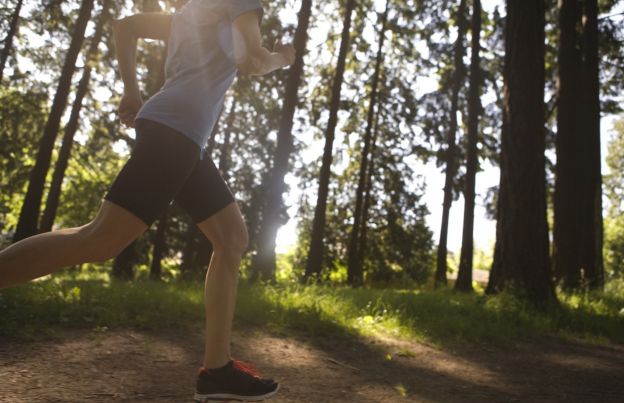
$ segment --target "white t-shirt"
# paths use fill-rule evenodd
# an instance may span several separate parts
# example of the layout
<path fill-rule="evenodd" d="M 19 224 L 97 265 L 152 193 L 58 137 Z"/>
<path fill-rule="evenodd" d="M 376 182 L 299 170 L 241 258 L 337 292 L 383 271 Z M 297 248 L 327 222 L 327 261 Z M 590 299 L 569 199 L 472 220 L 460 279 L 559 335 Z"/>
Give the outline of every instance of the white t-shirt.
<path fill-rule="evenodd" d="M 162 88 L 143 105 L 136 117 L 152 120 L 172 128 L 187 136 L 196 143 L 200 148 L 204 148 L 221 109 L 225 93 L 232 83 L 237 71 L 234 59 L 232 37 L 232 21 L 243 13 L 256 10 L 262 18 L 263 10 L 259 0 L 192 0 L 173 16 L 165 66 L 165 82 Z"/>

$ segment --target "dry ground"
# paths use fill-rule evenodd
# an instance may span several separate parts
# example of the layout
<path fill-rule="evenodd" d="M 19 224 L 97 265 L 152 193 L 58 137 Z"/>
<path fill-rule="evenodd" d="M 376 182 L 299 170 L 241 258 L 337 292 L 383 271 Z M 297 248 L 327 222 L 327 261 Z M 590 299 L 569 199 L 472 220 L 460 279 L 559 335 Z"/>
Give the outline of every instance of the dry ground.
<path fill-rule="evenodd" d="M 569 343 L 549 342 L 536 345 L 520 344 L 504 347 L 494 347 L 485 345 L 437 348 L 423 344 L 389 339 L 346 339 L 312 338 L 300 333 L 283 336 L 255 328 L 239 328 L 232 341 L 234 357 L 252 362 L 266 375 L 281 381 L 281 390 L 271 402 L 607 402 L 624 402 L 624 345 L 599 346 Z M 132 330 L 78 331 L 62 332 L 52 340 L 26 341 L 0 341 L 0 402 L 191 402 L 194 378 L 202 352 L 201 332 L 144 332 Z"/>

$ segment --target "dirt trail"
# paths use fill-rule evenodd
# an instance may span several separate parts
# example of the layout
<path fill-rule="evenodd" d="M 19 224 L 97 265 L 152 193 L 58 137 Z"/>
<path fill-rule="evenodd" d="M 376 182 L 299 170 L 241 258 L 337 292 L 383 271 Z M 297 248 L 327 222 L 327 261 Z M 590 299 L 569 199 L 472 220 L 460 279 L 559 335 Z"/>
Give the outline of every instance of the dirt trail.
<path fill-rule="evenodd" d="M 554 343 L 505 347 L 473 346 L 440 349 L 421 344 L 388 339 L 379 340 L 312 338 L 302 334 L 282 336 L 255 328 L 245 328 L 234 333 L 233 356 L 254 363 L 265 374 L 282 382 L 280 393 L 271 402 L 308 402 L 312 403 L 337 402 L 621 402 L 624 395 L 624 345 L 599 346 Z M 191 402 L 194 378 L 202 352 L 201 333 L 167 332 L 143 332 L 130 330 L 96 331 L 65 331 L 53 340 L 28 342 L 0 341 L 0 402 Z"/>

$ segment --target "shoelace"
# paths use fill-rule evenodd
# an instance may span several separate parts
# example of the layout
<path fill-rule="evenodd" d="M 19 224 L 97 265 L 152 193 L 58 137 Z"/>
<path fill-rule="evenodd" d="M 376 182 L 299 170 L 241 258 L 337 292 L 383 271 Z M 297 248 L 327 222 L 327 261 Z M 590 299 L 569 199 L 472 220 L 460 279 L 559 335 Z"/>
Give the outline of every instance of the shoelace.
<path fill-rule="evenodd" d="M 242 372 L 244 372 L 256 378 L 259 378 L 259 373 L 257 369 L 252 365 L 239 360 L 233 360 L 233 367 L 238 370 Z"/>

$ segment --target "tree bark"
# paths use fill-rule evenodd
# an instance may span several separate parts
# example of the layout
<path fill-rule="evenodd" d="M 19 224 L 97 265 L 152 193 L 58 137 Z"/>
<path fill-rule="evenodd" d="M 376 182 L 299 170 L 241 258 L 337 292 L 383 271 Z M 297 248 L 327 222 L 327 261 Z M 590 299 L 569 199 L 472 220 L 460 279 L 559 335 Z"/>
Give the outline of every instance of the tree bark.
<path fill-rule="evenodd" d="M 503 269 L 502 256 L 504 219 L 504 215 L 507 211 L 505 207 L 506 203 L 507 192 L 506 190 L 507 186 L 504 180 L 504 177 L 501 172 L 497 203 L 497 214 L 496 237 L 493 260 L 485 293 L 489 295 L 494 294 L 502 290 L 503 285 Z M 501 167 L 503 163 L 501 160 Z"/>
<path fill-rule="evenodd" d="M 18 0 L 17 4 L 11 18 L 7 35 L 5 38 L 2 52 L 0 56 L 0 85 L 2 81 L 4 69 L 12 50 L 13 46 L 13 40 L 17 33 L 18 28 L 19 16 L 22 6 L 24 0 Z"/>
<path fill-rule="evenodd" d="M 355 0 L 347 0 L 339 53 L 335 75 L 332 88 L 330 111 L 320 174 L 317 200 L 314 217 L 310 244 L 304 277 L 306 279 L 320 275 L 321 271 L 324 252 L 324 235 L 328 190 L 331 171 L 333 144 L 337 122 L 337 116 L 340 103 L 340 96 L 347 56 L 350 46 L 350 29 L 353 11 L 355 7 Z"/>
<path fill-rule="evenodd" d="M 580 263 L 580 208 L 578 186 L 581 173 L 579 167 L 583 157 L 580 142 L 579 116 L 581 112 L 580 98 L 581 66 L 582 62 L 576 25 L 580 22 L 580 9 L 578 0 L 559 0 L 559 11 L 560 37 L 558 62 L 559 68 L 557 106 L 557 126 L 556 147 L 557 155 L 554 206 L 553 261 L 555 275 L 562 280 L 565 288 L 572 289 L 578 288 L 581 282 Z"/>
<path fill-rule="evenodd" d="M 53 103 L 40 142 L 35 164 L 30 174 L 27 192 L 21 210 L 13 240 L 17 241 L 37 233 L 38 221 L 46 176 L 49 169 L 54 145 L 58 132 L 61 118 L 66 106 L 77 57 L 80 51 L 84 38 L 85 29 L 90 17 L 93 6 L 93 0 L 83 0 L 80 9 L 72 37 L 69 49 L 66 55 Z"/>
<path fill-rule="evenodd" d="M 366 246 L 367 240 L 368 222 L 370 211 L 370 206 L 372 199 L 372 191 L 375 168 L 375 155 L 377 147 L 377 141 L 379 133 L 379 124 L 380 108 L 378 108 L 375 118 L 375 122 L 372 141 L 371 143 L 370 160 L 368 171 L 366 175 L 366 181 L 364 195 L 362 218 L 361 228 L 359 236 L 356 262 L 355 262 L 358 272 L 364 273 L 364 261 L 366 257 Z"/>
<path fill-rule="evenodd" d="M 276 262 L 275 249 L 277 233 L 281 224 L 280 216 L 283 204 L 283 194 L 286 188 L 284 179 L 289 167 L 289 162 L 293 147 L 293 139 L 292 132 L 294 115 L 298 99 L 298 91 L 302 77 L 308 34 L 307 34 L 311 12 L 312 4 L 311 0 L 303 0 L 301 6 L 298 17 L 298 23 L 294 39 L 296 54 L 295 62 L 290 70 L 288 80 L 286 84 L 284 100 L 277 138 L 277 145 L 275 153 L 273 166 L 269 176 L 265 192 L 265 196 L 258 238 L 258 250 L 252 260 L 251 270 L 254 275 L 271 281 L 275 281 Z"/>
<path fill-rule="evenodd" d="M 481 22 L 481 5 L 480 0 L 473 0 L 472 21 L 472 49 L 470 73 L 470 83 L 468 99 L 468 118 L 467 151 L 466 180 L 464 195 L 465 202 L 461 252 L 458 276 L 455 286 L 455 290 L 466 291 L 472 291 L 473 257 L 474 242 L 473 238 L 475 199 L 475 188 L 476 174 L 479 168 L 477 143 L 481 105 L 480 100 L 480 44 Z"/>
<path fill-rule="evenodd" d="M 502 284 L 518 291 L 537 306 L 543 306 L 556 300 L 550 272 L 548 229 L 546 215 L 544 99 L 545 69 L 545 0 L 507 0 L 506 48 L 504 74 L 504 123 L 507 127 L 503 131 L 502 154 L 504 180 L 507 185 L 505 202 L 502 206 L 505 211 L 502 230 Z"/>
<path fill-rule="evenodd" d="M 167 246 L 166 241 L 166 232 L 169 220 L 168 208 L 161 216 L 159 220 L 153 243 L 152 261 L 150 267 L 150 279 L 155 280 L 160 280 L 162 272 L 162 259 L 166 251 Z"/>
<path fill-rule="evenodd" d="M 443 202 L 442 219 L 437 254 L 437 258 L 435 280 L 435 286 L 447 285 L 447 250 L 448 228 L 450 212 L 453 199 L 453 184 L 457 169 L 456 163 L 457 157 L 456 133 L 458 125 L 457 116 L 460 89 L 465 76 L 465 68 L 463 60 L 465 52 L 464 40 L 467 27 L 466 18 L 466 0 L 461 0 L 457 12 L 457 20 L 458 36 L 455 43 L 454 56 L 454 70 L 452 82 L 451 97 L 451 109 L 449 119 L 448 143 L 445 157 L 446 167 L 444 193 Z"/>
<path fill-rule="evenodd" d="M 582 45 L 583 51 L 582 79 L 583 87 L 582 99 L 584 103 L 583 114 L 583 138 L 586 149 L 585 155 L 587 159 L 585 170 L 586 179 L 584 183 L 586 189 L 582 193 L 585 197 L 585 205 L 581 211 L 584 215 L 582 236 L 583 252 L 582 266 L 585 270 L 585 277 L 590 288 L 602 288 L 604 284 L 603 239 L 602 192 L 600 130 L 600 120 L 601 116 L 600 105 L 599 47 L 598 20 L 598 7 L 597 0 L 584 0 Z"/>
<path fill-rule="evenodd" d="M 96 61 L 98 53 L 98 46 L 101 41 L 104 29 L 104 25 L 109 22 L 110 16 L 110 12 L 106 1 L 95 29 L 87 55 L 84 68 L 83 73 L 78 86 L 72 108 L 69 121 L 65 127 L 64 134 L 60 151 L 56 161 L 51 183 L 47 197 L 44 211 L 41 221 L 39 231 L 44 232 L 51 231 L 53 226 L 60 199 L 62 185 L 72 148 L 74 137 L 78 127 L 83 98 L 85 96 L 88 89 L 91 76 L 92 66 Z"/>
<path fill-rule="evenodd" d="M 354 220 L 351 233 L 348 254 L 348 283 L 353 286 L 360 286 L 363 282 L 363 267 L 358 264 L 358 249 L 360 238 L 360 229 L 367 170 L 369 156 L 372 139 L 372 131 L 378 94 L 378 90 L 383 60 L 383 51 L 389 6 L 389 0 L 388 0 L 382 18 L 379 36 L 378 46 L 373 77 L 367 117 L 367 124 L 364 136 L 364 144 L 361 157 L 358 186 L 356 192 L 356 198 L 355 209 L 353 217 Z"/>

